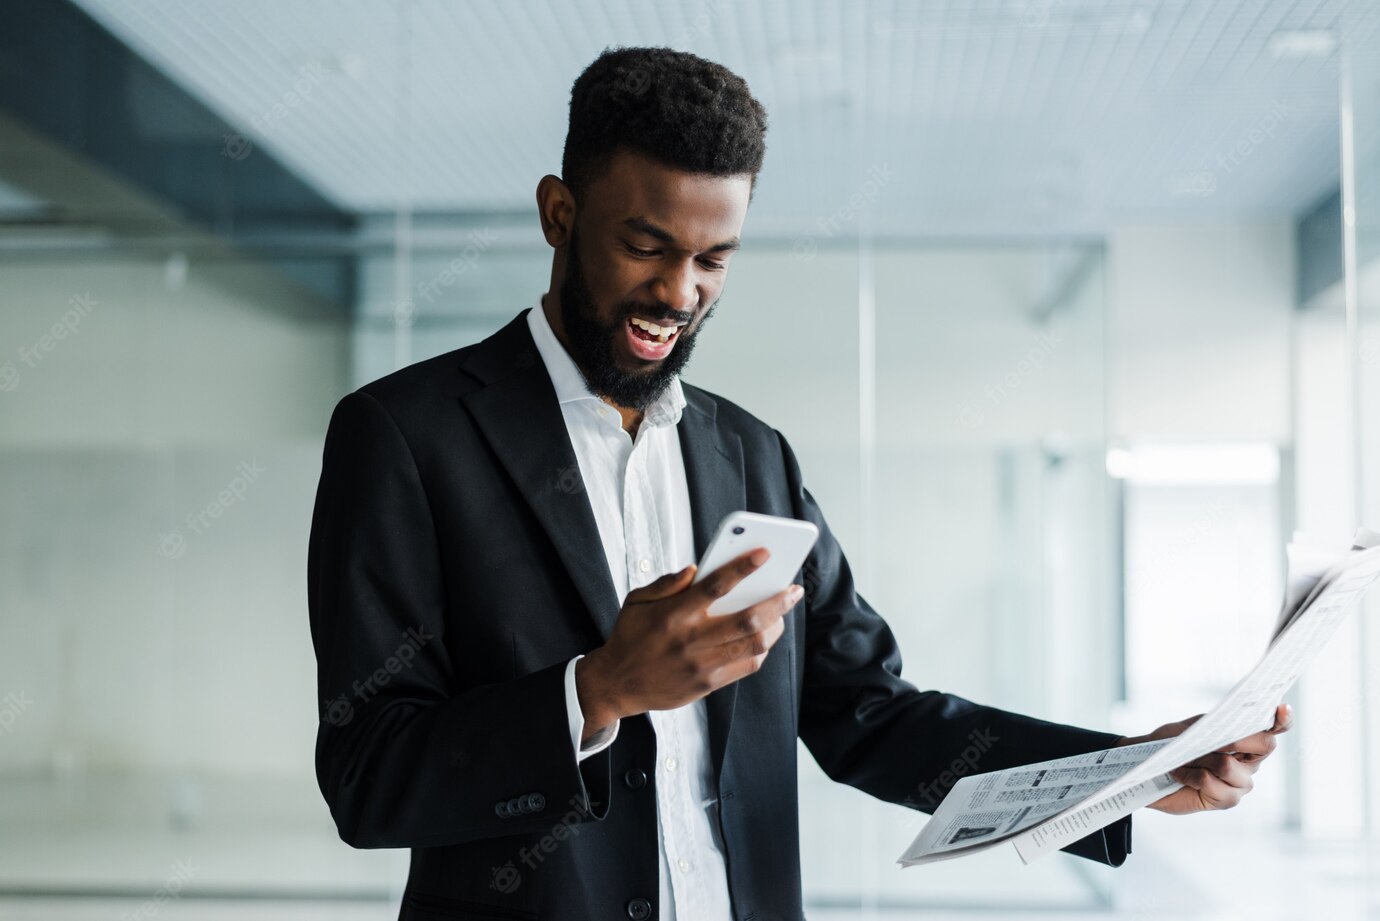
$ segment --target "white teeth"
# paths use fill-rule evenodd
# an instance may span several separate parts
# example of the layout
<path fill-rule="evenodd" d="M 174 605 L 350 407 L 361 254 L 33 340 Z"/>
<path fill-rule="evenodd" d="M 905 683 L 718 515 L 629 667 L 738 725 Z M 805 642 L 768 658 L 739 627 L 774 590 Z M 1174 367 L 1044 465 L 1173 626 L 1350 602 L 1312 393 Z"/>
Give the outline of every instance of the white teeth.
<path fill-rule="evenodd" d="M 673 326 L 662 327 L 636 317 L 632 317 L 630 321 L 635 326 L 646 331 L 655 336 L 659 337 L 662 342 L 666 342 L 675 333 L 678 328 Z"/>

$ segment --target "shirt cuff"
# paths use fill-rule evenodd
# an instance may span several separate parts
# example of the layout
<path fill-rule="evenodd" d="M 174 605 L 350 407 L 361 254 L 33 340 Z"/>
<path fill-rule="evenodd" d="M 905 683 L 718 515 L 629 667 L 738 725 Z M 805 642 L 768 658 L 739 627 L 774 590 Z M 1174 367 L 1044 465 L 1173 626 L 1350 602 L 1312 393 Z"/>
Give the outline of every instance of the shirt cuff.
<path fill-rule="evenodd" d="M 577 763 L 605 749 L 616 739 L 621 721 L 616 721 L 611 725 L 596 732 L 582 746 L 581 741 L 584 728 L 584 717 L 579 704 L 575 672 L 575 664 L 583 655 L 576 655 L 568 664 L 565 673 L 566 707 L 573 748 L 577 755 Z"/>

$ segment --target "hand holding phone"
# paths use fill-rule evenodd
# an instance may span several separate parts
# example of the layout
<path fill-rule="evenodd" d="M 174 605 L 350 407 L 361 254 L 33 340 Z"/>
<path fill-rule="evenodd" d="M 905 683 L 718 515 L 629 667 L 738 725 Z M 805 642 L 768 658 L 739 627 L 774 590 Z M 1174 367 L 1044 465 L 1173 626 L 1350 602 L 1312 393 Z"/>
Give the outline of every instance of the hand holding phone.
<path fill-rule="evenodd" d="M 585 736 L 626 716 L 679 707 L 757 671 L 785 629 L 783 618 L 800 600 L 804 591 L 786 592 L 816 539 L 819 530 L 812 523 L 746 512 L 733 512 L 722 521 L 692 578 L 690 565 L 629 592 L 608 641 L 578 660 L 575 671 L 578 700 L 585 719 Z"/>
<path fill-rule="evenodd" d="M 725 517 L 712 538 L 699 564 L 693 582 L 698 583 L 716 569 L 740 555 L 758 547 L 765 547 L 771 555 L 764 565 L 740 581 L 726 594 L 711 604 L 707 613 L 719 615 L 738 611 L 765 600 L 785 589 L 804 562 L 818 537 L 818 528 L 812 522 L 736 510 Z"/>

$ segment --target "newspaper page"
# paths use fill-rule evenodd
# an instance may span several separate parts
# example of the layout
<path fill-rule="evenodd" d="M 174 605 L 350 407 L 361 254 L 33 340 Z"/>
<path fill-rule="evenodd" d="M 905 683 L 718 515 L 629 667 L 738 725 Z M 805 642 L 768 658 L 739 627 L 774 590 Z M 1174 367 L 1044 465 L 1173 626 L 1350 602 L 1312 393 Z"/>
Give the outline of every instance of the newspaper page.
<path fill-rule="evenodd" d="M 1180 787 L 1167 772 L 1272 725 L 1276 705 L 1380 575 L 1380 534 L 1362 529 L 1346 554 L 1327 553 L 1296 539 L 1290 548 L 1285 598 L 1270 645 L 1259 663 L 1210 711 L 1175 738 L 963 778 L 953 788 L 898 862 L 904 867 L 960 856 L 1010 840 L 1026 864 L 1069 844 Z M 1066 782 L 1045 780 L 1054 776 Z"/>
<path fill-rule="evenodd" d="M 904 866 L 957 857 L 995 846 L 1065 811 L 1071 805 L 1103 789 L 1168 742 L 1164 740 L 1057 759 L 1016 768 L 965 777 L 956 783 L 899 862 Z"/>
<path fill-rule="evenodd" d="M 1101 802 L 1214 751 L 1223 750 L 1236 740 L 1267 728 L 1273 724 L 1275 707 L 1330 638 L 1367 589 L 1380 577 L 1380 548 L 1352 552 L 1344 562 L 1328 569 L 1288 625 L 1275 639 L 1260 662 L 1211 711 L 1103 790 L 1071 809 L 1071 821 L 1033 829 L 1015 839 L 1015 847 L 1026 864 L 1060 848 L 1130 812 L 1109 810 Z"/>

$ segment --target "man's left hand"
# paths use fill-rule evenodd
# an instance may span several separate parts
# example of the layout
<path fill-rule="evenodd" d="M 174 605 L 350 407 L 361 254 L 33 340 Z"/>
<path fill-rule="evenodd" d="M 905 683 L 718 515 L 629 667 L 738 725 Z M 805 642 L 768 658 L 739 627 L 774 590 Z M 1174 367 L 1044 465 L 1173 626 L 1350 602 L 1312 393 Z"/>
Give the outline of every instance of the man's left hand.
<path fill-rule="evenodd" d="M 1252 776 L 1262 763 L 1276 748 L 1278 735 L 1289 730 L 1292 725 L 1292 708 L 1284 703 L 1276 708 L 1273 726 L 1232 743 L 1170 772 L 1173 778 L 1185 786 L 1150 804 L 1150 808 L 1174 815 L 1185 815 L 1203 811 L 1233 808 L 1253 788 Z M 1163 725 L 1148 735 L 1124 738 L 1117 743 L 1118 747 L 1176 737 L 1203 715 L 1199 714 L 1186 720 Z"/>

